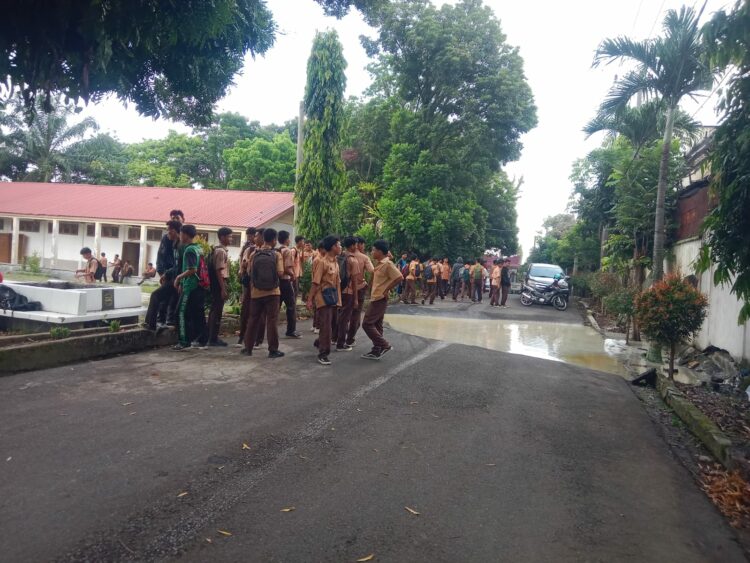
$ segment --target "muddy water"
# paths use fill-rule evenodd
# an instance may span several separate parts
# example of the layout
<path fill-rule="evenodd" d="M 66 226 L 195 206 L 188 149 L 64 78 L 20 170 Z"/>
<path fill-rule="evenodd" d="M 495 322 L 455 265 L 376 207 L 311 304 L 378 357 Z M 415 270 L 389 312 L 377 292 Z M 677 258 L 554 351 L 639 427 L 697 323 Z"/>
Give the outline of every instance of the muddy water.
<path fill-rule="evenodd" d="M 629 374 L 616 356 L 619 346 L 618 340 L 602 339 L 599 333 L 589 327 L 576 325 L 538 322 L 465 319 L 411 315 L 389 314 L 385 319 L 393 329 L 417 336 L 456 343 L 476 346 L 499 351 L 530 356 L 577 365 L 583 367 L 624 376 Z"/>

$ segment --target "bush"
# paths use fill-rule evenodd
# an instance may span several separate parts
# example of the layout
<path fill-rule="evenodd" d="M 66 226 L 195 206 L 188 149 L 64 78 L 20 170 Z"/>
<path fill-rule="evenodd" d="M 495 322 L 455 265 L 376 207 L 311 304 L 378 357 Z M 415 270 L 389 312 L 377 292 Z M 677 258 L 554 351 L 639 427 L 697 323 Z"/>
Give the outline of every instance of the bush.
<path fill-rule="evenodd" d="M 591 293 L 591 281 L 592 273 L 580 273 L 570 277 L 570 284 L 574 294 L 579 297 L 588 297 Z"/>
<path fill-rule="evenodd" d="M 56 327 L 52 327 L 50 330 L 50 337 L 55 340 L 62 339 L 66 338 L 70 336 L 70 328 L 63 326 Z"/>
<path fill-rule="evenodd" d="M 37 274 L 41 273 L 41 258 L 35 250 L 31 256 L 24 257 L 22 265 L 22 271 L 29 271 L 32 273 Z"/>
<path fill-rule="evenodd" d="M 227 280 L 227 285 L 228 295 L 227 304 L 231 306 L 237 306 L 241 302 L 242 292 L 242 288 L 239 271 L 240 265 L 240 261 L 239 259 L 235 261 L 229 260 L 228 264 L 229 270 L 229 277 Z"/>
<path fill-rule="evenodd" d="M 303 266 L 303 271 L 299 281 L 300 294 L 301 294 L 303 301 L 305 301 L 310 290 L 312 285 L 312 264 L 309 262 L 305 262 Z"/>
<path fill-rule="evenodd" d="M 601 309 L 604 310 L 604 299 L 609 295 L 621 289 L 622 285 L 619 276 L 611 272 L 598 271 L 591 275 L 589 282 L 592 294 L 602 306 Z"/>
<path fill-rule="evenodd" d="M 689 283 L 676 276 L 668 276 L 641 294 L 636 301 L 636 317 L 644 334 L 658 344 L 669 347 L 669 377 L 673 379 L 675 350 L 677 344 L 693 336 L 699 331 L 706 316 L 707 299 Z"/>
<path fill-rule="evenodd" d="M 637 290 L 625 287 L 614 291 L 605 297 L 602 302 L 607 310 L 617 316 L 618 324 L 624 329 L 626 336 L 626 343 L 629 343 L 629 335 L 631 322 L 635 312 L 635 305 L 638 294 Z"/>
<path fill-rule="evenodd" d="M 118 320 L 113 320 L 109 322 L 109 330 L 111 333 L 115 333 L 119 331 L 121 327 L 121 322 Z"/>

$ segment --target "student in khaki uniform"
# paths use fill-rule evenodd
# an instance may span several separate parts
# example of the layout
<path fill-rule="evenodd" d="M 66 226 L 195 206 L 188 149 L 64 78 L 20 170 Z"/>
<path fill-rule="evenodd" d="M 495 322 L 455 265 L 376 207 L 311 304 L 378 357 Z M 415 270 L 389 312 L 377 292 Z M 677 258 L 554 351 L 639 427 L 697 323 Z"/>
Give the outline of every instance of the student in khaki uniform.
<path fill-rule="evenodd" d="M 82 278 L 85 283 L 93 283 L 95 280 L 95 275 L 99 266 L 99 261 L 94 257 L 90 248 L 86 247 L 81 249 L 80 253 L 85 263 L 84 268 L 76 270 L 75 274 L 75 278 Z"/>
<path fill-rule="evenodd" d="M 234 346 L 244 347 L 244 336 L 249 320 L 250 298 L 250 286 L 249 275 L 247 272 L 247 265 L 249 258 L 256 250 L 257 233 L 257 229 L 253 227 L 246 228 L 246 241 L 242 248 L 240 255 L 240 267 L 239 274 L 242 285 L 242 291 L 240 315 L 240 326 L 238 342 Z"/>
<path fill-rule="evenodd" d="M 284 267 L 284 274 L 280 280 L 281 300 L 286 305 L 286 317 L 287 323 L 285 336 L 289 338 L 301 338 L 301 334 L 296 329 L 296 295 L 295 291 L 296 277 L 296 262 L 293 249 L 289 248 L 290 244 L 290 232 L 283 230 L 279 232 L 278 238 L 280 246 L 280 251 Z"/>
<path fill-rule="evenodd" d="M 330 235 L 323 239 L 322 245 L 326 255 L 313 262 L 312 286 L 308 300 L 308 309 L 311 309 L 314 302 L 318 315 L 319 330 L 318 349 L 318 362 L 324 365 L 331 365 L 329 358 L 332 340 L 332 316 L 336 313 L 336 308 L 341 306 L 340 277 L 337 256 L 341 254 L 342 248 L 338 237 Z"/>
<path fill-rule="evenodd" d="M 304 236 L 298 234 L 295 238 L 295 246 L 292 250 L 292 253 L 294 261 L 294 273 L 295 281 L 294 285 L 295 295 L 295 301 L 299 294 L 299 281 L 304 272 L 304 262 L 305 240 Z"/>
<path fill-rule="evenodd" d="M 440 269 L 439 294 L 442 301 L 449 293 L 450 291 L 450 282 L 452 273 L 452 269 L 450 264 L 448 258 L 444 258 L 440 265 Z"/>
<path fill-rule="evenodd" d="M 279 286 L 279 282 L 284 273 L 283 261 L 280 253 L 275 250 L 277 239 L 277 232 L 271 228 L 266 228 L 263 234 L 264 244 L 249 258 L 247 269 L 250 275 L 251 288 L 250 293 L 250 314 L 249 323 L 245 333 L 245 348 L 241 352 L 246 355 L 252 355 L 253 348 L 256 343 L 256 332 L 260 333 L 264 328 L 261 323 L 265 324 L 268 337 L 269 358 L 278 358 L 285 355 L 279 351 L 278 322 L 281 292 Z"/>
<path fill-rule="evenodd" d="M 501 273 L 501 268 L 500 263 L 501 261 L 497 259 L 493 261 L 493 266 L 492 271 L 490 277 L 491 282 L 490 293 L 490 306 L 499 306 L 500 281 Z"/>
<path fill-rule="evenodd" d="M 357 287 L 358 297 L 358 306 L 353 311 L 352 317 L 346 339 L 346 344 L 353 347 L 355 344 L 356 334 L 360 327 L 364 308 L 368 284 L 365 277 L 369 273 L 371 276 L 374 271 L 373 263 L 365 251 L 366 240 L 361 237 L 356 237 L 356 251 L 354 255 L 358 262 L 361 275 L 359 279 Z"/>
<path fill-rule="evenodd" d="M 208 347 L 226 347 L 228 343 L 218 338 L 224 305 L 228 297 L 228 283 L 229 273 L 228 246 L 231 242 L 232 230 L 227 227 L 222 227 L 217 232 L 219 244 L 213 247 L 209 263 L 209 271 L 211 299 L 211 306 L 208 318 Z"/>
<path fill-rule="evenodd" d="M 434 304 L 434 300 L 437 293 L 437 288 L 439 273 L 439 267 L 436 260 L 433 258 L 426 263 L 424 274 L 425 282 L 424 298 L 422 300 L 422 304 L 425 304 L 425 300 L 429 300 L 430 305 Z"/>
<path fill-rule="evenodd" d="M 314 272 L 315 265 L 316 261 L 326 256 L 326 252 L 323 246 L 323 242 L 319 241 L 317 250 L 311 256 L 312 271 Z M 312 331 L 316 334 L 320 333 L 319 317 L 317 308 L 313 299 L 313 318 Z M 309 300 L 309 293 L 308 295 L 308 302 Z"/>
<path fill-rule="evenodd" d="M 355 256 L 357 249 L 357 240 L 353 237 L 346 237 L 342 244 L 344 250 L 342 254 L 344 258 L 343 265 L 346 269 L 346 277 L 347 282 L 345 288 L 342 280 L 342 289 L 341 306 L 338 311 L 336 342 L 336 352 L 350 351 L 354 348 L 345 341 L 350 327 L 354 322 L 353 317 L 354 311 L 359 308 L 359 296 L 358 287 L 363 276 L 361 263 Z M 343 262 L 339 259 L 339 269 Z"/>
<path fill-rule="evenodd" d="M 384 354 L 392 350 L 392 345 L 383 337 L 383 321 L 388 303 L 388 298 L 390 291 L 401 283 L 403 277 L 400 271 L 387 257 L 389 251 L 388 244 L 382 240 L 378 240 L 372 245 L 372 256 L 376 263 L 374 269 L 370 302 L 362 325 L 365 332 L 373 344 L 372 350 L 361 357 L 372 360 L 380 360 Z"/>
<path fill-rule="evenodd" d="M 484 289 L 484 283 L 485 277 L 484 268 L 480 260 L 477 260 L 475 264 L 472 267 L 470 272 L 472 293 L 471 292 L 472 302 L 476 302 L 481 303 Z"/>
<path fill-rule="evenodd" d="M 406 290 L 404 294 L 404 303 L 412 304 L 416 304 L 416 286 L 418 275 L 421 276 L 421 265 L 417 257 L 414 255 L 409 265 L 408 274 L 406 278 Z"/>

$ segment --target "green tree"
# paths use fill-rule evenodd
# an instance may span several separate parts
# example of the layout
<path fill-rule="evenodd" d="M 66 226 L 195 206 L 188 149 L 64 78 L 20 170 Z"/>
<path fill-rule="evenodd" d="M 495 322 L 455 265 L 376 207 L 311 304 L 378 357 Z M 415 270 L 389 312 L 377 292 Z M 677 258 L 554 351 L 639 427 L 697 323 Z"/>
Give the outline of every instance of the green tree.
<path fill-rule="evenodd" d="M 335 209 L 339 198 L 346 188 L 346 174 L 341 155 L 341 140 L 343 113 L 346 62 L 343 56 L 343 49 L 335 30 L 316 34 L 307 68 L 307 81 L 304 100 L 305 112 L 307 119 L 305 123 L 303 157 L 296 189 L 296 198 L 298 205 L 297 230 L 313 240 L 317 240 L 334 231 L 336 227 Z"/>
<path fill-rule="evenodd" d="M 191 187 L 199 178 L 204 155 L 202 141 L 199 137 L 191 136 L 170 131 L 166 138 L 155 140 L 146 140 L 140 143 L 128 145 L 125 152 L 128 159 L 128 173 L 129 183 L 136 185 L 178 187 Z"/>
<path fill-rule="evenodd" d="M 729 284 L 733 293 L 744 302 L 737 323 L 744 324 L 750 317 L 750 245 L 747 237 L 750 232 L 750 125 L 750 27 L 750 3 L 738 1 L 730 13 L 719 11 L 705 28 L 704 32 L 711 63 L 720 69 L 736 68 L 736 72 L 726 86 L 720 105 L 724 117 L 714 136 L 711 160 L 712 186 L 717 202 L 704 223 L 707 243 L 702 252 L 700 267 L 704 272 L 715 263 L 714 284 Z"/>
<path fill-rule="evenodd" d="M 125 145 L 107 133 L 101 133 L 93 137 L 77 142 L 64 152 L 69 164 L 68 180 L 75 183 L 84 183 L 102 185 L 125 185 L 128 181 L 128 158 L 125 151 Z"/>
<path fill-rule="evenodd" d="M 640 93 L 654 96 L 667 107 L 657 190 L 652 267 L 654 280 L 660 280 L 663 275 L 665 232 L 665 202 L 674 124 L 679 104 L 684 97 L 710 88 L 714 75 L 703 57 L 704 49 L 698 24 L 700 14 L 684 6 L 679 12 L 672 10 L 668 11 L 663 22 L 664 36 L 639 42 L 626 37 L 604 40 L 597 50 L 595 64 L 620 60 L 628 60 L 636 63 L 637 69 L 628 72 L 616 82 L 601 107 L 601 114 L 610 115 L 626 106 L 631 99 Z"/>
<path fill-rule="evenodd" d="M 233 147 L 224 151 L 224 156 L 227 166 L 229 180 L 228 185 L 229 189 L 277 191 L 290 191 L 294 190 L 296 159 L 296 148 L 286 133 L 278 134 L 270 141 L 260 137 L 249 140 L 238 141 Z"/>
<path fill-rule="evenodd" d="M 104 2 L 25 0 L 7 0 L 3 5 L 4 16 L 0 20 L 0 76 L 4 77 L 0 90 L 19 91 L 30 118 L 40 104 L 46 112 L 52 111 L 53 99 L 59 93 L 72 100 L 96 101 L 109 94 L 133 103 L 140 113 L 154 117 L 167 116 L 193 124 L 208 125 L 214 104 L 225 95 L 235 75 L 243 66 L 246 54 L 262 55 L 273 45 L 277 27 L 264 0 L 192 0 L 188 3 L 156 0 L 111 0 Z M 387 0 L 316 0 L 330 14 L 341 18 L 353 5 L 372 19 Z"/>
<path fill-rule="evenodd" d="M 0 158 L 0 162 L 5 161 L 5 172 L 12 180 L 18 180 L 48 182 L 68 179 L 71 168 L 71 162 L 66 152 L 72 144 L 84 137 L 88 132 L 99 128 L 94 118 L 86 118 L 72 124 L 70 122 L 75 113 L 73 109 L 58 100 L 54 108 L 48 113 L 42 115 L 30 125 L 25 124 L 21 118 L 18 104 L 11 104 L 10 111 L 3 119 L 8 132 L 3 139 L 5 157 Z"/>

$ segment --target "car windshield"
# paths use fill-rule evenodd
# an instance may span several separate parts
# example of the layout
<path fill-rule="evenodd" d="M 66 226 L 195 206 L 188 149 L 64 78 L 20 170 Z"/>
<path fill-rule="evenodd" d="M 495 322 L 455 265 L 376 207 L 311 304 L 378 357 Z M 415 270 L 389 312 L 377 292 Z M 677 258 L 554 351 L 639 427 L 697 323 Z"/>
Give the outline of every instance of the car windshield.
<path fill-rule="evenodd" d="M 534 277 L 538 277 L 553 278 L 557 274 L 563 274 L 562 269 L 558 266 L 553 266 L 533 265 L 530 270 L 529 276 Z"/>

